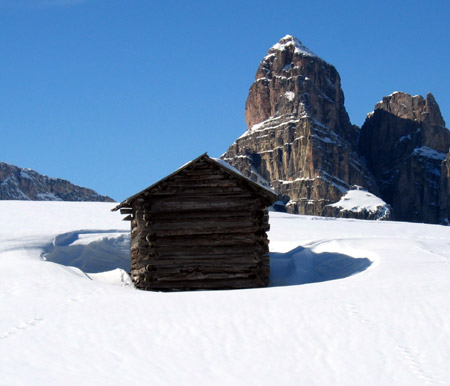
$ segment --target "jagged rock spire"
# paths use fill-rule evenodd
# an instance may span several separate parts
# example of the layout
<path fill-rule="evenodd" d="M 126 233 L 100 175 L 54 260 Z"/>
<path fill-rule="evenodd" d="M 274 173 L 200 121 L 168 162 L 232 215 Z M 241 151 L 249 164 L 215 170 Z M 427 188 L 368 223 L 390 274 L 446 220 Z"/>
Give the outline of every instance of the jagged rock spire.
<path fill-rule="evenodd" d="M 258 66 L 254 82 L 250 88 L 245 111 L 248 130 L 222 157 L 250 178 L 267 180 L 276 191 L 282 194 L 287 205 L 287 210 L 294 213 L 322 214 L 325 205 L 338 201 L 351 185 L 359 185 L 376 191 L 370 176 L 360 162 L 356 153 L 357 131 L 351 124 L 344 106 L 344 97 L 340 84 L 340 77 L 335 68 L 321 59 L 294 37 L 287 35 L 270 48 Z"/>
<path fill-rule="evenodd" d="M 339 74 L 333 66 L 327 63 L 316 55 L 304 45 L 297 38 L 287 35 L 269 49 L 267 54 L 260 63 L 255 76 L 255 81 L 250 88 L 245 110 L 246 121 L 249 131 L 253 126 L 271 118 L 292 115 L 299 117 L 309 117 L 316 120 L 338 132 L 348 140 L 353 141 L 356 135 L 344 106 L 344 95 L 341 88 L 341 82 Z"/>

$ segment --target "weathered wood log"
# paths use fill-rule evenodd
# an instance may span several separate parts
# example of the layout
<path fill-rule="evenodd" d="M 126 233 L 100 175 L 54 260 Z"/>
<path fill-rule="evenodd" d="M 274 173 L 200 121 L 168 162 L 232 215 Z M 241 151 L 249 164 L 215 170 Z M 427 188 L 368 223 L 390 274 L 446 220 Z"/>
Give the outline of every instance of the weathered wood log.
<path fill-rule="evenodd" d="M 183 267 L 196 266 L 248 266 L 269 265 L 268 260 L 265 264 L 263 260 L 243 255 L 239 257 L 234 257 L 230 258 L 215 256 L 207 256 L 169 256 L 164 258 L 156 257 L 145 261 L 149 271 L 151 267 L 168 266 L 179 266 Z M 140 267 L 144 265 L 143 263 L 137 264 L 136 267 Z"/>
<path fill-rule="evenodd" d="M 176 223 L 178 221 L 186 221 L 184 220 L 192 221 L 198 219 L 204 219 L 206 222 L 210 219 L 218 219 L 235 218 L 236 220 L 244 218 L 249 218 L 256 219 L 249 210 L 231 211 L 227 208 L 222 209 L 207 210 L 198 210 L 192 211 L 186 210 L 179 212 L 165 212 L 161 211 L 157 212 L 150 212 L 150 218 L 152 222 L 158 221 L 163 223 L 168 222 Z"/>
<path fill-rule="evenodd" d="M 186 277 L 199 276 L 206 276 L 212 273 L 231 276 L 241 274 L 250 275 L 254 273 L 257 268 L 258 267 L 249 265 L 236 267 L 232 267 L 224 265 L 216 268 L 218 269 L 211 269 L 211 266 L 201 265 L 195 265 L 189 266 L 189 270 L 181 268 L 176 265 L 170 266 L 152 266 L 152 271 L 146 270 L 145 274 L 151 274 L 154 280 L 166 277 L 171 277 L 174 279 L 181 279 Z"/>
<path fill-rule="evenodd" d="M 167 203 L 156 206 L 152 209 L 151 216 L 158 213 L 164 212 L 168 213 L 175 212 L 192 211 L 197 210 L 201 211 L 222 210 L 230 210 L 239 211 L 243 210 L 245 211 L 250 210 L 254 205 L 250 202 L 236 202 L 232 201 L 228 202 L 224 201 L 214 201 L 210 202 L 204 201 L 195 202 L 189 201 L 183 201 L 176 203 Z"/>
<path fill-rule="evenodd" d="M 237 234 L 232 237 L 227 234 L 201 235 L 191 235 L 187 238 L 183 237 L 173 237 L 167 238 L 159 237 L 155 242 L 154 246 L 158 252 L 162 249 L 175 247 L 178 248 L 182 247 L 185 248 L 201 246 L 209 247 L 212 246 L 255 246 L 267 243 L 269 241 L 255 238 L 253 234 L 249 233 L 247 234 Z"/>
<path fill-rule="evenodd" d="M 120 210 L 120 214 L 131 214 L 133 211 L 133 209 L 131 208 L 121 208 Z"/>
<path fill-rule="evenodd" d="M 246 222 L 257 223 L 261 220 L 251 216 L 250 212 L 244 211 L 237 213 L 227 210 L 221 211 L 196 211 L 194 215 L 191 215 L 190 212 L 183 212 L 179 214 L 170 213 L 172 214 L 154 213 L 150 214 L 150 220 L 152 225 L 147 227 L 153 229 L 153 224 L 168 224 L 173 227 L 179 223 L 185 223 L 196 224 L 205 222 L 214 223 L 227 223 L 232 222 L 241 223 Z"/>
<path fill-rule="evenodd" d="M 142 285 L 141 289 L 157 291 L 189 290 L 227 289 L 233 289 L 254 288 L 267 286 L 267 282 L 257 278 L 251 278 L 250 278 L 229 280 L 229 278 L 223 279 L 204 279 L 200 281 L 179 281 L 174 283 L 168 282 L 160 282 L 158 281 Z"/>
<path fill-rule="evenodd" d="M 201 279 L 209 280 L 226 279 L 230 280 L 235 279 L 249 278 L 254 276 L 251 272 L 235 273 L 213 273 L 191 272 L 180 273 L 173 271 L 171 272 L 167 272 L 167 276 L 158 276 L 156 280 L 160 283 L 165 282 L 190 281 L 195 281 Z"/>
<path fill-rule="evenodd" d="M 207 200 L 224 201 L 246 200 L 256 204 L 255 199 L 253 194 L 249 192 L 243 191 L 238 188 L 234 188 L 231 190 L 226 189 L 222 191 L 223 190 L 215 188 L 213 189 L 204 189 L 190 193 L 184 188 L 182 192 L 181 190 L 174 194 L 158 195 L 154 195 L 154 200 L 157 200 L 158 205 L 163 202 L 172 201 L 176 201 L 181 198 L 184 200 L 193 201 L 203 201 Z M 152 205 L 155 206 L 156 204 Z"/>
<path fill-rule="evenodd" d="M 166 206 L 170 205 L 171 206 L 179 204 L 182 205 L 187 202 L 191 205 L 199 204 L 204 203 L 217 203 L 228 204 L 233 206 L 245 204 L 251 205 L 250 209 L 254 211 L 257 210 L 257 205 L 253 201 L 251 197 L 243 195 L 241 196 L 236 196 L 235 199 L 230 200 L 227 194 L 210 194 L 206 191 L 205 194 L 201 195 L 192 194 L 188 196 L 168 195 L 162 195 L 158 197 L 158 202 L 154 204 L 151 208 L 144 208 L 141 210 L 149 213 L 158 212 L 161 205 L 165 204 Z"/>
<path fill-rule="evenodd" d="M 180 220 L 176 223 L 168 221 L 159 221 L 155 223 L 152 229 L 153 232 L 158 235 L 160 231 L 172 230 L 173 228 L 180 229 L 190 229 L 194 228 L 199 230 L 203 229 L 207 230 L 213 228 L 221 230 L 220 229 L 234 228 L 239 227 L 244 229 L 247 228 L 255 227 L 255 222 L 250 219 L 236 218 L 229 218 L 227 219 L 222 219 L 218 221 L 213 219 L 199 221 Z"/>
<path fill-rule="evenodd" d="M 140 268 L 136 268 L 132 269 L 132 271 L 133 275 L 137 275 L 145 273 L 149 270 L 146 269 L 146 267 L 142 267 Z"/>
<path fill-rule="evenodd" d="M 148 248 L 150 245 L 151 244 L 144 239 L 142 238 L 135 238 L 131 240 L 131 249 L 140 248 Z"/>
<path fill-rule="evenodd" d="M 182 255 L 186 254 L 193 255 L 195 254 L 200 256 L 218 254 L 227 254 L 232 253 L 236 254 L 255 253 L 266 253 L 266 245 L 244 245 L 238 245 L 234 244 L 224 245 L 216 245 L 212 246 L 208 245 L 187 245 L 182 248 L 170 244 L 162 248 L 157 248 L 156 251 L 157 255 L 162 258 L 167 256 Z"/>
<path fill-rule="evenodd" d="M 155 241 L 160 239 L 169 237 L 190 236 L 210 235 L 210 237 L 215 237 L 215 235 L 225 235 L 229 238 L 231 234 L 246 234 L 250 235 L 254 234 L 259 228 L 256 226 L 243 224 L 245 225 L 239 227 L 236 225 L 235 227 L 229 226 L 214 227 L 207 228 L 209 227 L 193 228 L 185 227 L 181 229 L 171 229 L 167 226 L 166 230 L 157 230 Z"/>
<path fill-rule="evenodd" d="M 164 261 L 191 259 L 205 260 L 222 259 L 231 261 L 235 259 L 245 259 L 248 261 L 259 261 L 267 254 L 261 246 L 258 248 L 249 248 L 245 247 L 246 251 L 242 251 L 235 247 L 233 252 L 229 251 L 226 253 L 218 248 L 207 248 L 201 249 L 197 248 L 193 249 L 194 248 L 189 249 L 179 248 L 171 251 L 160 249 L 161 255 L 157 254 L 144 256 L 139 256 L 139 259 L 152 259 Z"/>

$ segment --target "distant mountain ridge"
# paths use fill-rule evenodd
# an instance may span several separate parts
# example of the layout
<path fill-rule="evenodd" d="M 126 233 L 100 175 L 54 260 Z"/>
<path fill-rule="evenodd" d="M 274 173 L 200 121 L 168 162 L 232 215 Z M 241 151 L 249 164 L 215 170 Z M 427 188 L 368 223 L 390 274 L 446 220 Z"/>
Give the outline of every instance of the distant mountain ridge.
<path fill-rule="evenodd" d="M 361 129 L 351 123 L 344 105 L 344 96 L 337 70 L 307 48 L 295 37 L 288 35 L 271 47 L 260 63 L 246 101 L 245 114 L 248 130 L 235 141 L 221 157 L 248 177 L 266 183 L 279 194 L 287 212 L 323 216 L 389 219 L 408 221 L 446 224 L 450 222 L 450 134 L 441 115 L 439 107 L 431 93 L 424 98 L 397 91 L 383 99 L 367 117 Z M 345 201 L 357 196 L 346 192 L 364 189 L 385 201 L 386 207 L 364 208 L 356 202 L 354 211 Z"/>
<path fill-rule="evenodd" d="M 0 162 L 0 200 L 25 200 L 48 201 L 85 201 L 108 202 L 115 202 L 111 197 L 100 195 L 93 190 L 75 185 L 66 180 L 45 176 L 31 169 L 21 168 L 4 162 Z"/>

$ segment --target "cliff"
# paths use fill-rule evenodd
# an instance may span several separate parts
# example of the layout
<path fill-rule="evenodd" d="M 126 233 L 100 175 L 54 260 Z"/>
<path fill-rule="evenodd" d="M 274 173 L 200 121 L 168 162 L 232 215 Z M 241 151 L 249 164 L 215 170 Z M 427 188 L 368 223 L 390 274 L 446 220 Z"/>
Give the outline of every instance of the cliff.
<path fill-rule="evenodd" d="M 259 181 L 265 182 L 280 194 L 288 212 L 302 214 L 321 215 L 327 205 L 337 202 L 352 185 L 361 185 L 377 195 L 378 191 L 374 180 L 361 161 L 357 151 L 358 128 L 351 124 L 344 106 L 344 96 L 339 75 L 335 68 L 317 56 L 297 39 L 288 35 L 282 39 L 270 49 L 259 65 L 246 102 L 245 113 L 248 129 L 221 157 L 249 177 Z"/>
<path fill-rule="evenodd" d="M 441 115 L 439 107 L 431 93 L 424 98 L 420 95 L 412 96 L 403 92 L 395 92 L 376 104 L 374 111 L 368 115 L 361 129 L 359 149 L 375 179 L 380 191 L 380 197 L 394 208 L 396 220 L 418 222 L 437 223 L 441 221 L 441 217 L 447 217 L 441 212 L 440 205 L 448 200 L 448 191 L 444 190 L 446 186 L 445 180 L 441 180 L 441 176 L 448 175 L 444 166 L 441 171 L 442 163 L 446 158 L 450 145 L 450 134 Z"/>

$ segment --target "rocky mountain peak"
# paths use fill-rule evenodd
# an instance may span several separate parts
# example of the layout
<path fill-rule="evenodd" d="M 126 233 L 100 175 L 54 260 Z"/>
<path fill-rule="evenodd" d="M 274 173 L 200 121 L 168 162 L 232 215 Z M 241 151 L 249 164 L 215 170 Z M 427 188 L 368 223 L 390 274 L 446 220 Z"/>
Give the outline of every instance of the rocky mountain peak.
<path fill-rule="evenodd" d="M 445 127 L 445 123 L 440 111 L 440 109 L 434 97 L 431 93 L 428 93 L 425 98 L 423 96 L 419 95 L 412 96 L 405 92 L 396 91 L 390 95 L 385 97 L 375 105 L 375 110 L 383 110 L 394 115 L 398 118 L 412 120 L 420 123 L 424 123 L 428 126 Z"/>
<path fill-rule="evenodd" d="M 440 221 L 439 207 L 441 202 L 439 186 L 445 183 L 441 181 L 441 163 L 446 157 L 450 144 L 450 132 L 446 128 L 439 107 L 432 94 L 428 93 L 425 98 L 419 95 L 412 96 L 404 92 L 394 92 L 375 105 L 375 110 L 367 116 L 366 120 L 361 129 L 359 148 L 361 153 L 365 158 L 368 166 L 375 178 L 380 189 L 381 197 L 394 208 L 396 219 L 408 221 L 421 221 L 435 223 Z"/>
<path fill-rule="evenodd" d="M 260 63 L 256 73 L 254 83 L 251 85 L 246 103 L 245 112 L 247 126 L 250 131 L 256 125 L 273 118 L 294 116 L 314 119 L 338 132 L 349 140 L 356 138 L 356 134 L 350 123 L 349 118 L 344 106 L 344 95 L 341 88 L 340 76 L 334 67 L 321 59 L 300 42 L 297 38 L 287 35 L 272 47 Z"/>
<path fill-rule="evenodd" d="M 279 42 L 274 45 L 269 49 L 268 53 L 264 59 L 271 55 L 276 54 L 276 51 L 289 52 L 291 55 L 291 59 L 294 54 L 308 56 L 312 56 L 316 57 L 318 56 L 308 48 L 297 38 L 290 35 L 286 35 L 286 36 L 282 38 Z"/>
<path fill-rule="evenodd" d="M 334 67 L 321 59 L 294 37 L 287 35 L 269 49 L 259 65 L 246 102 L 245 113 L 248 130 L 228 150 L 222 157 L 250 178 L 260 181 L 266 180 L 272 188 L 281 194 L 289 212 L 308 214 L 322 214 L 325 206 L 338 201 L 351 185 L 359 185 L 376 191 L 375 185 L 360 160 L 356 150 L 358 134 L 357 129 L 351 124 L 344 106 L 344 95 L 341 88 L 340 76 Z"/>

